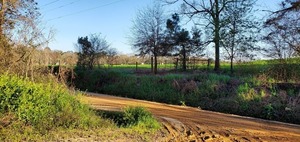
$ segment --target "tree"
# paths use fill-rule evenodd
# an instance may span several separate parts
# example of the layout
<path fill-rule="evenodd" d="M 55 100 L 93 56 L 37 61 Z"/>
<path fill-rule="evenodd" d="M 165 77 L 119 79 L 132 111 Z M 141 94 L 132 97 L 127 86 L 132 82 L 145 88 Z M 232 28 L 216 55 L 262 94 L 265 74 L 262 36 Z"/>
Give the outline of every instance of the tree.
<path fill-rule="evenodd" d="M 103 55 L 105 55 L 107 50 L 109 49 L 109 45 L 105 39 L 98 34 L 93 34 L 88 37 L 79 37 L 76 45 L 75 46 L 77 47 L 78 51 L 78 59 L 77 66 L 82 68 L 85 69 L 93 69 L 96 63 L 98 58 Z"/>
<path fill-rule="evenodd" d="M 137 55 L 139 55 L 143 56 L 148 54 L 154 57 L 154 67 L 153 71 L 156 75 L 157 71 L 157 57 L 164 54 L 166 50 L 164 49 L 167 49 L 163 46 L 164 40 L 165 22 L 166 20 L 162 6 L 158 4 L 153 4 L 155 5 L 149 6 L 142 10 L 138 11 L 136 17 L 133 22 L 131 41 L 134 50 L 135 50 L 140 53 Z"/>
<path fill-rule="evenodd" d="M 254 51 L 258 49 L 255 45 L 255 43 L 259 40 L 257 40 L 259 29 L 259 24 L 254 18 L 252 14 L 253 14 L 253 6 L 256 2 L 252 0 L 235 0 L 231 3 L 227 5 L 225 12 L 224 10 L 224 25 L 225 25 L 220 31 L 221 45 L 224 49 L 227 54 L 230 61 L 231 65 L 230 69 L 233 74 L 233 61 L 236 57 L 238 55 L 251 56 L 248 51 Z"/>
<path fill-rule="evenodd" d="M 116 49 L 114 48 L 110 48 L 106 51 L 107 63 L 112 66 L 117 58 L 117 56 L 116 56 L 118 53 Z"/>
<path fill-rule="evenodd" d="M 13 29 L 14 29 L 17 24 L 25 21 L 28 22 L 29 22 L 36 20 L 31 18 L 34 16 L 39 15 L 38 9 L 37 6 L 38 5 L 36 1 L 34 0 L 0 0 L 0 34 L 3 35 L 7 34 Z"/>
<path fill-rule="evenodd" d="M 37 7 L 38 5 L 35 0 L 0 0 L 0 63 L 1 69 L 4 65 L 6 70 L 19 73 L 27 76 L 28 73 L 31 72 L 31 78 L 33 75 L 34 55 L 38 53 L 37 49 L 42 47 L 49 39 L 44 37 L 44 34 L 39 21 L 40 15 Z"/>
<path fill-rule="evenodd" d="M 77 61 L 78 58 L 76 53 L 72 51 L 66 51 L 68 52 L 64 52 L 62 55 L 62 62 L 61 60 L 62 64 L 70 66 L 72 66 L 76 65 Z"/>
<path fill-rule="evenodd" d="M 193 52 L 194 54 L 200 51 L 202 52 L 203 51 L 203 47 L 201 45 L 201 34 L 200 30 L 199 30 L 194 27 L 192 30 L 192 35 L 193 37 L 191 39 L 189 31 L 186 30 L 181 28 L 179 25 L 180 20 L 179 15 L 175 13 L 175 14 L 172 15 L 172 19 L 168 19 L 167 22 L 167 32 L 169 37 L 167 37 L 168 41 L 168 42 L 173 48 L 174 55 L 178 56 L 178 54 L 181 58 L 182 62 L 182 66 L 183 70 L 186 70 L 187 69 L 187 65 L 186 60 L 187 60 L 187 56 Z"/>
<path fill-rule="evenodd" d="M 225 25 L 222 20 L 225 11 L 229 4 L 235 0 L 201 0 L 197 1 L 193 0 L 182 0 L 183 2 L 182 6 L 183 12 L 183 14 L 187 15 L 188 17 L 192 18 L 196 16 L 203 16 L 199 18 L 205 19 L 207 24 L 206 23 L 205 29 L 210 28 L 211 30 L 210 31 L 212 35 L 212 40 L 209 40 L 209 42 L 213 42 L 215 45 L 215 65 L 214 70 L 219 72 L 220 68 L 220 42 L 221 40 L 220 35 L 220 31 Z M 181 0 L 162 0 L 170 4 L 173 4 Z M 201 24 L 203 23 L 199 23 L 197 24 Z"/>
<path fill-rule="evenodd" d="M 265 37 L 264 38 L 265 41 L 270 44 L 270 46 L 267 50 L 271 53 L 267 55 L 272 56 L 274 56 L 273 57 L 282 59 L 300 55 L 300 21 L 299 16 L 300 18 L 299 0 L 295 1 L 287 0 L 281 3 L 281 9 L 277 11 L 272 13 L 267 20 L 264 25 L 266 33 L 267 33 Z"/>
<path fill-rule="evenodd" d="M 299 11 L 300 9 L 300 0 L 284 0 L 284 2 L 283 0 L 281 4 L 282 8 L 282 9 L 275 12 L 276 14 L 280 14 L 276 17 L 279 18 L 287 14 L 292 11 Z"/>
<path fill-rule="evenodd" d="M 202 40 L 202 33 L 200 29 L 195 26 L 193 27 L 192 27 L 191 31 L 192 35 L 191 44 L 193 51 L 192 51 L 194 55 L 199 56 L 205 56 L 205 54 L 203 54 L 205 48 L 205 44 L 208 44 L 206 43 Z"/>

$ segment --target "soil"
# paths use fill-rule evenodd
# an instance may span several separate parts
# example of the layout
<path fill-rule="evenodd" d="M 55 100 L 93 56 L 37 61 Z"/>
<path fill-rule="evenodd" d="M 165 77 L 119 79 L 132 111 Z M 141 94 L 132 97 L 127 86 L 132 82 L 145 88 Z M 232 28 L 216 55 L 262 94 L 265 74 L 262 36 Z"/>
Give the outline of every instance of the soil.
<path fill-rule="evenodd" d="M 145 107 L 154 114 L 157 119 L 163 124 L 163 128 L 157 136 L 153 138 L 153 141 L 172 141 L 211 142 L 231 141 L 238 142 L 260 142 L 273 141 L 300 142 L 300 125 L 290 124 L 247 117 L 201 110 L 202 109 L 183 106 L 178 106 L 139 100 L 118 97 L 92 93 L 87 93 L 84 99 L 94 108 L 99 109 L 115 111 L 119 111 L 126 106 L 141 106 Z"/>

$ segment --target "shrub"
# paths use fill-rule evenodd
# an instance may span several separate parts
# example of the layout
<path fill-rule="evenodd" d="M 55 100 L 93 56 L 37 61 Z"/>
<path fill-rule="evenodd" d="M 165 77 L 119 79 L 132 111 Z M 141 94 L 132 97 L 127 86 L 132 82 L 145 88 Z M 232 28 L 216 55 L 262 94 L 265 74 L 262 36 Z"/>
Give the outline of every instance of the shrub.
<path fill-rule="evenodd" d="M 147 122 L 148 120 L 146 119 L 153 119 L 153 117 L 151 113 L 144 108 L 142 107 L 126 107 L 124 110 L 124 115 L 123 119 L 126 125 L 131 126 L 138 125 L 136 124 L 143 122 Z M 151 125 L 147 126 L 146 124 L 146 127 L 150 127 L 150 128 L 154 126 Z"/>
<path fill-rule="evenodd" d="M 147 132 L 154 132 L 162 127 L 160 125 L 159 123 L 152 115 L 149 111 L 142 107 L 127 107 L 122 111 L 124 112 L 115 112 L 103 111 L 99 111 L 97 112 L 105 118 L 107 118 L 112 119 L 117 125 L 121 127 L 130 128 L 134 129 L 134 130 L 142 133 Z"/>
<path fill-rule="evenodd" d="M 299 82 L 300 78 L 299 79 L 300 73 L 300 63 L 299 65 L 300 58 L 292 58 L 290 59 L 286 59 L 270 60 L 269 63 L 271 65 L 267 71 L 266 69 L 266 74 L 267 74 L 271 77 L 279 81 L 290 82 Z"/>
<path fill-rule="evenodd" d="M 264 117 L 268 119 L 273 119 L 274 115 L 274 108 L 272 104 L 271 103 L 264 106 Z"/>

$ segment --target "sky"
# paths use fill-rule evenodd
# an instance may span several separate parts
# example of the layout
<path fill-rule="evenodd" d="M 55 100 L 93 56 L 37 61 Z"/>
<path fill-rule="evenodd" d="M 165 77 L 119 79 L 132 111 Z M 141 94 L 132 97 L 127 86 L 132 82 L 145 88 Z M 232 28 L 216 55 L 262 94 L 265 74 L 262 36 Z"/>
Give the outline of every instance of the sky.
<path fill-rule="evenodd" d="M 42 24 L 45 28 L 45 32 L 50 29 L 54 29 L 54 38 L 48 45 L 52 50 L 71 51 L 76 51 L 74 44 L 76 44 L 78 37 L 83 37 L 92 34 L 100 34 L 105 38 L 112 48 L 116 48 L 120 54 L 133 54 L 134 52 L 131 48 L 128 38 L 132 24 L 138 10 L 144 8 L 154 2 L 156 0 L 37 0 L 42 17 Z M 282 0 L 258 0 L 257 4 L 257 8 L 265 10 L 274 10 L 278 7 L 278 3 Z M 168 7 L 168 9 L 178 9 L 177 5 L 172 7 Z M 265 14 L 258 14 L 258 16 L 262 16 Z"/>

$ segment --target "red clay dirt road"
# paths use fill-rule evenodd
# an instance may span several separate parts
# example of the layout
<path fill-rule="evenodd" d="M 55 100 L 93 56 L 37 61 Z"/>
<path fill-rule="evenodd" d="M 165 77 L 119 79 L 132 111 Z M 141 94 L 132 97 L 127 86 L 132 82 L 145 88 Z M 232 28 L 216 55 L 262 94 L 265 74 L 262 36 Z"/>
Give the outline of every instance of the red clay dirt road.
<path fill-rule="evenodd" d="M 300 142 L 300 125 L 296 125 L 251 118 L 244 117 L 207 111 L 196 108 L 181 106 L 170 105 L 159 103 L 138 100 L 118 97 L 99 94 L 91 93 L 86 93 L 89 95 L 84 97 L 88 104 L 97 109 L 110 110 L 120 110 L 127 106 L 141 106 L 145 107 L 155 115 L 162 123 L 164 127 L 163 135 L 153 141 L 217 141 L 215 142 L 224 141 L 224 142 L 231 141 L 240 141 L 263 142 L 267 141 L 274 142 L 280 142 L 284 141 L 289 142 Z"/>

